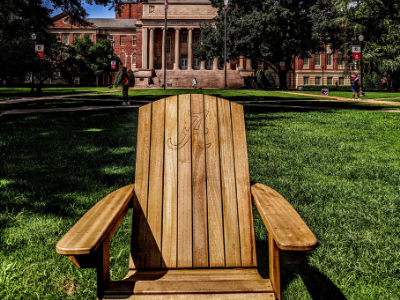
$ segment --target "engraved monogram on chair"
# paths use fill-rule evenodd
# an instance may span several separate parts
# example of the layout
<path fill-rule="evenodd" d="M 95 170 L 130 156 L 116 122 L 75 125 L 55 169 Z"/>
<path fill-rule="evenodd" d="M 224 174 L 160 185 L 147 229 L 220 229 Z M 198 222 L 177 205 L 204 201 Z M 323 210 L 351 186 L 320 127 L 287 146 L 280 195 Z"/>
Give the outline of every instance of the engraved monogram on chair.
<path fill-rule="evenodd" d="M 205 134 L 208 134 L 208 128 L 204 127 L 203 121 L 205 122 L 209 112 L 205 110 L 205 112 L 192 113 L 191 116 L 192 130 L 192 134 L 190 134 L 190 128 L 185 127 L 179 134 L 180 140 L 176 137 L 173 139 L 171 136 L 168 140 L 168 147 L 175 150 L 183 148 L 190 140 L 191 136 L 193 136 L 193 146 L 197 145 L 198 147 L 203 148 L 204 146 L 201 142 L 201 138 L 200 140 L 197 135 L 201 134 L 204 128 Z M 213 143 L 206 143 L 205 146 L 207 149 L 211 147 Z M 173 140 L 178 142 L 175 143 L 174 144 Z"/>

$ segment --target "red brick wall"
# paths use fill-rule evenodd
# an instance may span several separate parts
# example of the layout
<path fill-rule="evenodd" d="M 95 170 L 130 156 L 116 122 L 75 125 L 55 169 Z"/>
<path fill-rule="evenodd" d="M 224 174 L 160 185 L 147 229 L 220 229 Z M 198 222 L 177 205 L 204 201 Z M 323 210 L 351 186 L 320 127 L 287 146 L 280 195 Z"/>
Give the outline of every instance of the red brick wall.
<path fill-rule="evenodd" d="M 134 19 L 141 20 L 143 8 L 143 4 L 139 2 L 136 4 L 123 4 L 121 8 L 121 14 L 120 16 L 117 11 L 115 14 L 115 18 L 118 19 Z"/>

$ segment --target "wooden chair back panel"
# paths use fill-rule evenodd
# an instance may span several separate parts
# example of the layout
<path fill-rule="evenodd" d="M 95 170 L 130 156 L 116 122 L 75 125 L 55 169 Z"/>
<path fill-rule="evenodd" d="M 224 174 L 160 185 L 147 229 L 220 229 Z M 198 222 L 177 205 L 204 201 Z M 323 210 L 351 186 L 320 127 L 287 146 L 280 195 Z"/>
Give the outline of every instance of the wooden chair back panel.
<path fill-rule="evenodd" d="M 136 167 L 133 228 L 130 265 L 130 269 L 251 267 L 256 267 L 255 244 L 250 193 L 250 186 L 244 118 L 242 106 L 217 97 L 198 95 L 181 95 L 160 100 L 139 108 L 139 126 Z"/>

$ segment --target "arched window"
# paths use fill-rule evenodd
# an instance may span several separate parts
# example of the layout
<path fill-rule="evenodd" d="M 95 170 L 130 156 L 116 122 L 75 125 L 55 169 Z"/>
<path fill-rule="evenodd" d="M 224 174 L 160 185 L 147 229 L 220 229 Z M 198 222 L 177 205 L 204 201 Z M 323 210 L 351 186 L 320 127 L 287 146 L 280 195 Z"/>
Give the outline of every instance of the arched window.
<path fill-rule="evenodd" d="M 136 68 L 136 53 L 135 51 L 132 55 L 132 68 Z"/>

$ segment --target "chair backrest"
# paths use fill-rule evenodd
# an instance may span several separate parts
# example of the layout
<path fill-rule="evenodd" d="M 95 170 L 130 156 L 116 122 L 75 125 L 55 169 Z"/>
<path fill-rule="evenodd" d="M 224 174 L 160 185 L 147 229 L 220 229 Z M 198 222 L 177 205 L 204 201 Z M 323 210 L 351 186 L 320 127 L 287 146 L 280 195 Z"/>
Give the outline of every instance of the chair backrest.
<path fill-rule="evenodd" d="M 130 262 L 130 269 L 256 267 L 255 245 L 244 115 L 243 106 L 217 97 L 193 94 L 165 98 L 139 108 L 135 188 L 132 239 Z"/>

